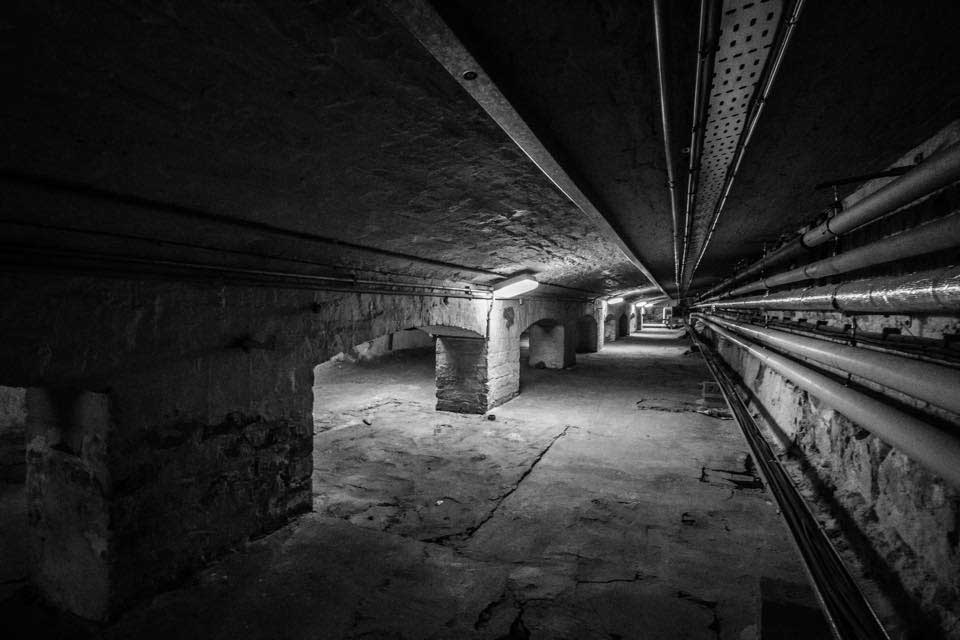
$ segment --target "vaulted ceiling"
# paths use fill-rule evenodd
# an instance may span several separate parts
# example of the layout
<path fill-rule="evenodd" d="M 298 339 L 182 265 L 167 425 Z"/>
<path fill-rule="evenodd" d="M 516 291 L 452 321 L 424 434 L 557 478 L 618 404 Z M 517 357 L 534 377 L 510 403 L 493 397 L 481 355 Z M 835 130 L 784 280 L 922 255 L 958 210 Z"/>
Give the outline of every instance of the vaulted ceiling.
<path fill-rule="evenodd" d="M 6 262 L 21 265 L 127 269 L 202 266 L 314 275 L 339 274 L 480 284 L 528 270 L 545 282 L 599 294 L 657 285 L 675 293 L 677 256 L 661 118 L 652 3 L 627 0 L 490 2 L 395 0 L 359 2 L 170 2 L 15 2 L 2 17 L 2 75 L 8 91 L 2 109 L 0 226 Z M 960 4 L 948 2 L 866 4 L 809 2 L 805 4 L 711 240 L 692 279 L 691 293 L 729 274 L 738 261 L 758 257 L 763 243 L 795 230 L 829 204 L 830 195 L 811 189 L 820 181 L 879 170 L 958 114 L 960 81 L 954 72 L 960 45 L 952 30 L 960 18 Z M 683 214 L 694 109 L 700 2 L 663 2 L 664 62 L 673 165 Z M 497 90 L 510 111 L 589 205 L 588 209 L 505 132 L 502 120 L 469 89 L 478 76 Z M 448 65 L 450 46 L 439 52 L 415 25 L 427 18 L 477 64 L 456 74 Z M 777 7 L 773 51 L 796 4 L 767 0 Z M 693 224 L 697 254 L 704 238 L 702 216 Z M 721 37 L 722 14 L 718 12 L 708 35 Z M 727 0 L 717 12 L 756 3 Z"/>

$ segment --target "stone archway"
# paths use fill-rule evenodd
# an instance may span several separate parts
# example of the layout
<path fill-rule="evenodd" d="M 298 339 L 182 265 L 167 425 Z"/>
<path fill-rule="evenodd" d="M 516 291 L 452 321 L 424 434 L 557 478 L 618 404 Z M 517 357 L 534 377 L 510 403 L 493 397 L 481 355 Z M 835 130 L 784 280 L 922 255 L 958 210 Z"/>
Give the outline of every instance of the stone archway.
<path fill-rule="evenodd" d="M 577 339 L 575 351 L 578 353 L 593 353 L 598 351 L 598 323 L 596 318 L 592 315 L 584 315 L 579 318 L 576 323 L 577 335 Z"/>

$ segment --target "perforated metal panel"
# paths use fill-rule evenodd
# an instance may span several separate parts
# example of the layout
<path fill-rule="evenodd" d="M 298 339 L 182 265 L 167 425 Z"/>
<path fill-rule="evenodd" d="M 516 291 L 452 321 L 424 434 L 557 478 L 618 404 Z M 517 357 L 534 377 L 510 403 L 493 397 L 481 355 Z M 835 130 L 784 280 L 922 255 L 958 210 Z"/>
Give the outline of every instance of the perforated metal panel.
<path fill-rule="evenodd" d="M 723 10 L 708 102 L 693 223 L 693 256 L 699 250 L 723 190 L 727 174 L 734 159 L 737 146 L 747 124 L 748 109 L 772 50 L 772 46 L 783 10 L 783 0 L 724 0 Z"/>

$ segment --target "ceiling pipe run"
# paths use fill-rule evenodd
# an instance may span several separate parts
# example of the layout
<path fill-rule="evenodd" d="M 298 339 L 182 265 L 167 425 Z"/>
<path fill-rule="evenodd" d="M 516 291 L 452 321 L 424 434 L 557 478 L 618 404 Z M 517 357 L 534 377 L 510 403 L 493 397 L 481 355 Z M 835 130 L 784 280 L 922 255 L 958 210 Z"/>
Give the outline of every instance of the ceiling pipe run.
<path fill-rule="evenodd" d="M 923 197 L 960 179 L 960 143 L 956 143 L 932 156 L 911 170 L 832 218 L 801 235 L 706 292 L 705 297 L 721 291 L 744 279 L 761 274 L 765 269 L 802 255 L 807 249 L 823 244 L 831 239 L 884 216 L 917 199 Z"/>
<path fill-rule="evenodd" d="M 696 308 L 753 309 L 825 311 L 840 311 L 848 313 L 900 314 L 909 313 L 935 313 L 954 314 L 960 311 L 960 266 L 951 266 L 900 276 L 888 276 L 851 281 L 846 283 L 796 289 L 763 295 L 698 303 L 692 306 Z"/>
<path fill-rule="evenodd" d="M 704 99 L 709 87 L 710 79 L 703 70 L 713 65 L 712 59 L 716 48 L 708 40 L 708 25 L 713 24 L 712 15 L 718 3 L 714 0 L 701 0 L 699 24 L 698 47 L 698 54 L 693 102 L 693 119 L 688 167 L 687 193 L 684 216 L 683 235 L 681 246 L 679 274 L 685 274 L 686 261 L 692 228 L 693 213 L 695 208 L 704 130 L 707 117 L 707 103 Z M 678 287 L 682 286 L 678 279 Z"/>
<path fill-rule="evenodd" d="M 843 345 L 757 326 L 711 315 L 710 320 L 738 334 L 787 354 L 798 356 L 839 369 L 864 379 L 905 394 L 960 415 L 960 370 L 890 354 Z"/>
<path fill-rule="evenodd" d="M 727 292 L 724 296 L 739 296 L 796 282 L 823 278 L 848 272 L 875 265 L 949 249 L 960 245 L 960 212 L 918 226 L 912 229 L 898 233 L 861 247 L 744 285 Z M 706 303 L 715 302 L 718 298 L 703 301 Z"/>
<path fill-rule="evenodd" d="M 867 430 L 938 475 L 955 487 L 960 487 L 960 438 L 933 426 L 876 399 L 852 389 L 804 365 L 773 352 L 720 326 L 713 318 L 698 313 L 692 315 L 706 324 L 712 331 L 745 350 L 769 367 L 809 393 L 815 396 L 859 426 Z"/>
<path fill-rule="evenodd" d="M 769 73 L 765 77 L 763 87 L 755 102 L 755 106 L 748 125 L 745 130 L 738 145 L 735 159 L 728 171 L 722 193 L 709 226 L 707 235 L 702 244 L 697 258 L 691 271 L 689 280 L 691 284 L 694 276 L 699 267 L 711 241 L 723 210 L 744 157 L 746 150 L 753 135 L 780 68 L 794 31 L 804 4 L 804 0 L 796 0 L 771 68 Z"/>
<path fill-rule="evenodd" d="M 669 120 L 669 105 L 667 87 L 667 78 L 663 37 L 663 14 L 662 0 L 653 0 L 653 11 L 660 106 L 665 158 L 670 198 L 675 280 L 677 295 L 679 295 L 680 282 L 679 249 L 678 245 L 679 237 L 678 201 L 671 130 Z"/>

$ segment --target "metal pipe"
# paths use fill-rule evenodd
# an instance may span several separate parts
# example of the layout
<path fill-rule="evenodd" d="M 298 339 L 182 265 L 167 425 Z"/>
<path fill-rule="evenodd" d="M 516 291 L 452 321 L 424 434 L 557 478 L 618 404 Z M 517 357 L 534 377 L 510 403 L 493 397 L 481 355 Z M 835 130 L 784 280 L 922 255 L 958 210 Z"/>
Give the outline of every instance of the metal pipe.
<path fill-rule="evenodd" d="M 734 334 L 703 314 L 694 314 L 713 331 L 751 354 L 763 363 L 801 388 L 817 397 L 859 426 L 867 430 L 938 475 L 956 487 L 960 487 L 960 437 L 939 429 L 876 399 L 852 389 L 820 373 Z"/>
<path fill-rule="evenodd" d="M 692 229 L 693 210 L 695 205 L 701 155 L 701 147 L 706 118 L 705 104 L 703 97 L 705 93 L 703 85 L 706 79 L 704 71 L 714 48 L 708 46 L 707 35 L 710 11 L 717 2 L 710 0 L 701 0 L 698 37 L 698 57 L 696 69 L 693 103 L 693 118 L 688 166 L 687 198 L 685 207 L 683 239 L 681 244 L 679 274 L 685 273 L 688 246 Z M 678 279 L 678 297 L 681 284 Z"/>
<path fill-rule="evenodd" d="M 731 191 L 735 177 L 742 163 L 746 150 L 753 135 L 780 68 L 803 7 L 804 0 L 796 0 L 792 13 L 787 23 L 787 27 L 769 73 L 766 75 L 763 87 L 755 103 L 756 107 L 748 125 L 738 145 L 735 159 L 727 174 L 723 191 L 710 224 L 706 238 L 701 246 L 699 254 L 691 272 L 690 279 L 691 283 L 696 272 L 699 267 L 714 233 L 723 209 Z"/>
<path fill-rule="evenodd" d="M 712 321 L 739 334 L 783 352 L 803 357 L 836 368 L 950 411 L 960 416 L 960 370 L 902 357 L 896 355 L 858 348 L 752 325 L 711 315 Z"/>
<path fill-rule="evenodd" d="M 211 212 L 187 206 L 165 202 L 139 196 L 114 192 L 85 184 L 25 173 L 9 169 L 0 169 L 0 181 L 10 182 L 54 192 L 65 192 L 78 197 L 112 202 L 155 213 L 159 212 L 193 220 L 198 220 L 245 230 L 261 235 L 269 235 L 334 246 L 344 249 L 448 269 L 498 278 L 503 276 L 494 271 L 450 263 L 443 261 L 354 243 L 334 238 L 319 235 L 312 232 L 276 226 L 268 223 Z"/>
<path fill-rule="evenodd" d="M 128 277 L 134 273 L 145 273 L 158 275 L 169 275 L 180 272 L 210 278 L 236 277 L 236 282 L 292 286 L 296 288 L 337 291 L 357 291 L 401 295 L 419 295 L 441 297 L 452 297 L 489 300 L 493 296 L 489 290 L 474 291 L 466 287 L 461 288 L 357 279 L 218 265 L 71 250 L 7 245 L 0 245 L 0 267 L 35 268 L 46 270 L 69 269 L 73 271 L 110 272 L 108 265 L 123 265 L 127 268 L 117 273 Z M 42 257 L 43 261 L 39 264 L 11 259 L 16 255 Z M 382 288 L 374 290 L 362 289 L 359 284 Z M 132 272 L 129 267 L 140 268 Z M 394 291 L 388 287 L 401 287 Z"/>
<path fill-rule="evenodd" d="M 834 637 L 843 639 L 864 638 L 879 640 L 889 637 L 869 603 L 850 574 L 836 550 L 761 432 L 746 404 L 737 391 L 733 377 L 717 361 L 720 357 L 700 341 L 694 331 L 687 327 L 690 336 L 717 382 L 753 453 L 759 471 L 776 500 L 782 515 L 791 532 Z"/>
<path fill-rule="evenodd" d="M 832 238 L 877 219 L 913 201 L 960 179 L 960 143 L 956 143 L 935 154 L 902 176 L 892 181 L 831 219 L 799 236 L 725 281 L 707 291 L 705 296 L 712 295 L 746 278 L 762 273 L 765 269 L 803 254 L 807 249 L 824 243 Z"/>
<path fill-rule="evenodd" d="M 680 285 L 679 266 L 679 251 L 678 247 L 679 233 L 677 190 L 672 147 L 672 138 L 669 120 L 668 92 L 666 87 L 667 79 L 663 38 L 663 31 L 662 0 L 653 0 L 653 16 L 659 91 L 661 116 L 664 144 L 664 149 L 671 207 L 675 280 L 678 294 Z"/>
<path fill-rule="evenodd" d="M 744 285 L 727 292 L 725 296 L 737 296 L 800 281 L 818 279 L 851 271 L 866 267 L 952 248 L 960 245 L 960 213 L 955 213 L 890 236 L 856 249 Z"/>
<path fill-rule="evenodd" d="M 837 311 L 852 313 L 874 313 L 887 314 L 910 313 L 957 313 L 960 309 L 960 266 L 952 265 L 947 267 L 900 276 L 881 277 L 852 281 L 840 284 L 796 289 L 763 295 L 698 303 L 692 307 L 746 308 L 786 310 Z"/>

